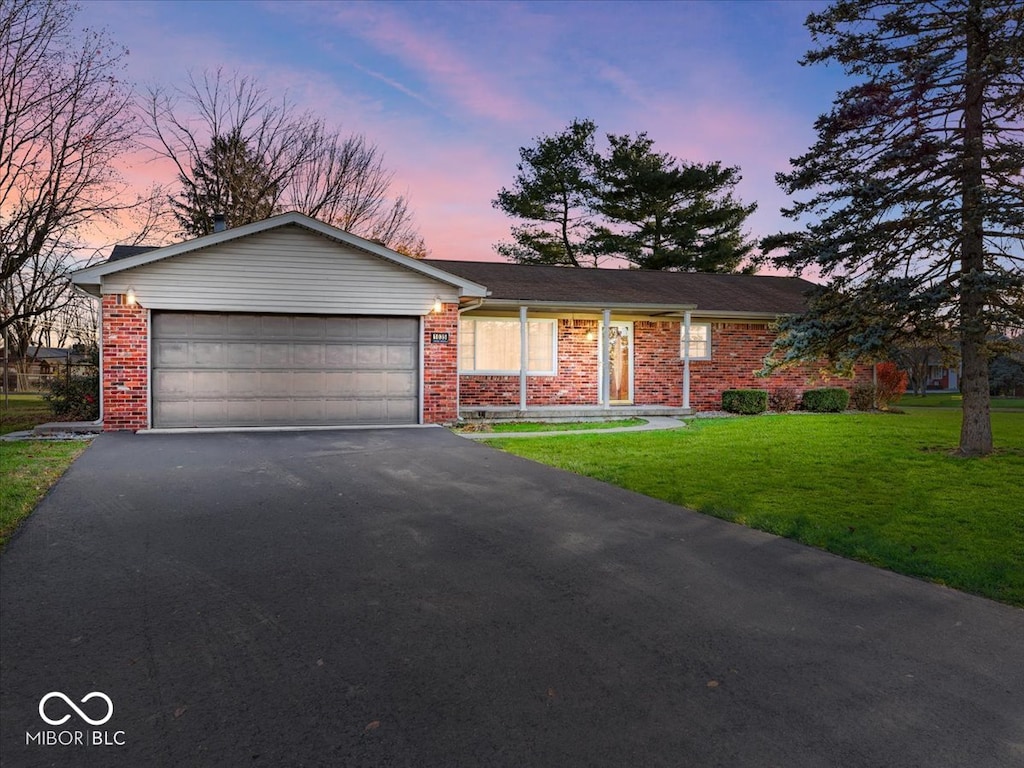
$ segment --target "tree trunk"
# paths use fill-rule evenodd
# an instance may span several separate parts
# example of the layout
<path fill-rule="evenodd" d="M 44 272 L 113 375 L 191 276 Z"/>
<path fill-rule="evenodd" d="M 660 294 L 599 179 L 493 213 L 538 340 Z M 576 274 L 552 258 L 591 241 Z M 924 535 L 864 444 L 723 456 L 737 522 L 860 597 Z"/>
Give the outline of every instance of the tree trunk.
<path fill-rule="evenodd" d="M 983 108 L 984 86 L 982 70 L 984 65 L 985 43 L 981 27 L 983 23 L 981 0 L 972 0 L 966 23 L 966 41 L 967 45 L 964 123 L 960 297 L 961 351 L 963 364 L 961 387 L 963 398 L 962 426 L 958 453 L 963 456 L 978 456 L 990 454 L 993 447 L 991 425 L 987 346 L 988 329 L 984 317 L 987 290 L 982 281 L 985 272 L 984 253 L 984 215 L 982 205 L 984 140 L 983 135 Z"/>

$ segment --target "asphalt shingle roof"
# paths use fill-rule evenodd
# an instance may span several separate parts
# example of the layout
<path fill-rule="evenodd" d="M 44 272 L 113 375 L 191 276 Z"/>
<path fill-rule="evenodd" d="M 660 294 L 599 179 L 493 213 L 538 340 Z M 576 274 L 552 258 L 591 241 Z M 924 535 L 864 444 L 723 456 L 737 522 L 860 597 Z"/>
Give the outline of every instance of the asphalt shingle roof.
<path fill-rule="evenodd" d="M 800 278 L 752 275 L 668 272 L 648 270 L 624 270 L 525 265 L 497 262 L 476 262 L 430 259 L 425 262 L 490 288 L 492 299 L 547 302 L 589 302 L 612 305 L 681 305 L 692 304 L 705 311 L 771 313 L 784 314 L 805 310 L 805 293 L 815 285 Z"/>
<path fill-rule="evenodd" d="M 157 249 L 159 246 L 123 245 L 115 245 L 107 261 L 116 261 L 151 251 Z"/>
<path fill-rule="evenodd" d="M 815 285 L 800 278 L 754 275 L 691 273 L 646 270 L 574 268 L 491 262 L 427 259 L 424 263 L 487 287 L 492 292 L 489 298 L 519 301 L 582 303 L 614 306 L 659 305 L 695 305 L 699 311 L 781 314 L 800 312 L 805 308 L 805 293 Z M 155 246 L 115 245 L 108 261 L 116 261 L 153 250 Z"/>

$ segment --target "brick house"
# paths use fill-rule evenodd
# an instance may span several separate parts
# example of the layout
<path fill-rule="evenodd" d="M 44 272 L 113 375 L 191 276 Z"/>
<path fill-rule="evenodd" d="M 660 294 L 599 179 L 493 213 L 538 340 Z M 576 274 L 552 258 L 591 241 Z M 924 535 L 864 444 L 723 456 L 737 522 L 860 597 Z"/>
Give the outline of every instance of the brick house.
<path fill-rule="evenodd" d="M 538 267 L 486 262 L 415 260 L 302 215 L 290 213 L 163 248 L 118 247 L 107 262 L 74 273 L 73 284 L 101 299 L 102 422 L 109 431 L 166 428 L 451 423 L 462 417 L 560 417 L 609 413 L 679 413 L 720 408 L 722 390 L 739 387 L 807 389 L 822 384 L 813 367 L 758 379 L 754 375 L 772 342 L 771 323 L 780 315 L 801 310 L 808 282 L 795 278 Z"/>

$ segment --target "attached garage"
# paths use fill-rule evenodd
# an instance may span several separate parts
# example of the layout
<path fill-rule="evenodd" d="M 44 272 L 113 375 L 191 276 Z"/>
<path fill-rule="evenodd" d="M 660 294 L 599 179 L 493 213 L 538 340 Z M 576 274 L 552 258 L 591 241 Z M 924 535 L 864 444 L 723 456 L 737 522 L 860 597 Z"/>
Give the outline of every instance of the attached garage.
<path fill-rule="evenodd" d="M 289 213 L 165 247 L 117 247 L 107 262 L 74 273 L 72 283 L 101 300 L 101 414 L 105 430 L 444 424 L 458 419 L 457 347 L 460 309 L 488 295 L 485 286 L 297 213 Z"/>
<path fill-rule="evenodd" d="M 244 426 L 396 424 L 416 424 L 419 418 L 418 397 L 419 319 L 404 317 L 280 315 L 275 314 L 155 312 L 152 318 L 153 427 L 161 428 Z"/>

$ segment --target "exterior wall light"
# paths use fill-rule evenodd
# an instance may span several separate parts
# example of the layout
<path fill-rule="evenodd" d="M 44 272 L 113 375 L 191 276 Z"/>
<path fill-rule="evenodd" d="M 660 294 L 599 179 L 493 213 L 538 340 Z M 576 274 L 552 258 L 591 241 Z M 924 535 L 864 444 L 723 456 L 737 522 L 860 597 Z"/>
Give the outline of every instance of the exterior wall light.
<path fill-rule="evenodd" d="M 442 300 L 439 296 L 435 296 L 432 308 L 433 313 L 437 314 L 441 312 L 443 308 Z"/>
<path fill-rule="evenodd" d="M 137 304 L 137 298 L 133 287 L 129 287 L 125 295 L 125 300 L 128 305 L 133 306 Z"/>

